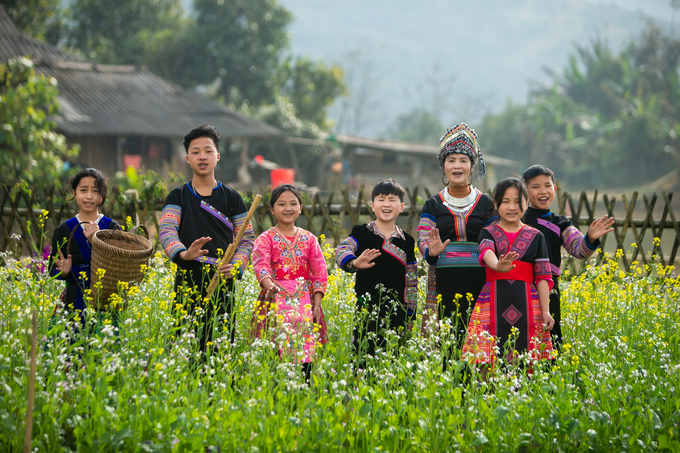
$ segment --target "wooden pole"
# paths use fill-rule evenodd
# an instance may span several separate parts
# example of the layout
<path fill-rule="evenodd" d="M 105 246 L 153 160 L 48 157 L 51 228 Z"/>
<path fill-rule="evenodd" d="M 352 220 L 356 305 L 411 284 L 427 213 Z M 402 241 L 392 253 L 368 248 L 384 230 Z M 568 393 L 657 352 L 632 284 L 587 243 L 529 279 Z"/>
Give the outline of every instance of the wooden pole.
<path fill-rule="evenodd" d="M 249 211 L 235 239 L 228 247 L 221 260 L 217 271 L 213 277 L 208 288 L 207 297 L 211 297 L 216 289 L 220 278 L 219 267 L 230 262 L 242 238 L 261 199 L 261 194 L 256 194 Z"/>
<path fill-rule="evenodd" d="M 37 312 L 33 309 L 32 317 L 31 353 L 30 353 L 31 361 L 28 386 L 28 404 L 26 416 L 26 425 L 25 438 L 23 452 L 28 453 L 31 451 L 32 428 L 35 393 L 36 355 L 37 357 Z"/>

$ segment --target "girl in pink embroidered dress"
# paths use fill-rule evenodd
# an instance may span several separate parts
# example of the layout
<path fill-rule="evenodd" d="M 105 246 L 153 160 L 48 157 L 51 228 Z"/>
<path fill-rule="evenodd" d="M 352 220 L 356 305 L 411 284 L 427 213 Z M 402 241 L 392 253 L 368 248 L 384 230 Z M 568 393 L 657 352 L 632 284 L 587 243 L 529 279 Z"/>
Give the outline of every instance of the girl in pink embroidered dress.
<path fill-rule="evenodd" d="M 280 355 L 292 357 L 295 363 L 305 362 L 305 374 L 309 377 L 309 365 L 314 359 L 317 342 L 325 343 L 327 331 L 320 303 L 327 288 L 327 269 L 321 248 L 316 237 L 311 233 L 295 226 L 294 222 L 301 213 L 301 197 L 296 187 L 285 183 L 272 191 L 270 209 L 279 222 L 256 239 L 252 256 L 254 271 L 262 288 L 255 310 L 252 322 L 253 332 L 256 337 L 260 337 L 263 331 L 275 324 L 280 336 Z M 270 310 L 274 312 L 275 317 L 269 315 Z"/>

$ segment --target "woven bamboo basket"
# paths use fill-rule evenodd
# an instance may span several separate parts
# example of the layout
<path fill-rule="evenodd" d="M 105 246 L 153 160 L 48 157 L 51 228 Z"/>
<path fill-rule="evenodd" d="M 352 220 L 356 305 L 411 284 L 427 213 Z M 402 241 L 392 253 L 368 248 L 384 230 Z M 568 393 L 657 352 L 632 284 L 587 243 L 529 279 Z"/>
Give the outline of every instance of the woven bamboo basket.
<path fill-rule="evenodd" d="M 98 309 L 113 309 L 118 310 L 125 307 L 119 305 L 111 307 L 110 295 L 119 293 L 118 282 L 139 283 L 143 277 L 141 266 L 148 265 L 149 259 L 153 253 L 153 247 L 148 238 L 148 230 L 142 226 L 138 226 L 127 232 L 109 229 L 97 231 L 92 238 L 92 253 L 90 273 L 92 294 L 91 306 Z M 138 227 L 145 233 L 146 238 L 133 233 Z M 103 277 L 99 279 L 98 272 L 99 268 L 105 271 Z M 96 284 L 101 282 L 101 288 Z"/>

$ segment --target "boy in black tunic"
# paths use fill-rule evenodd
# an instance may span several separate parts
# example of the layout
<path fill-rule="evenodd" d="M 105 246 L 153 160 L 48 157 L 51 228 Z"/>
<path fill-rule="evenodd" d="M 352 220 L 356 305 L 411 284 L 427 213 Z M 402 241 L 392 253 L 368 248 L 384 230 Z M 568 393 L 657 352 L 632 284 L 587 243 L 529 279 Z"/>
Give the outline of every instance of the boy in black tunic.
<path fill-rule="evenodd" d="M 219 134 L 213 126 L 204 125 L 189 132 L 184 138 L 183 144 L 187 153 L 186 160 L 193 172 L 192 180 L 171 192 L 166 199 L 161 218 L 159 236 L 162 245 L 170 259 L 178 265 L 175 286 L 178 304 L 183 304 L 188 313 L 196 316 L 198 323 L 196 334 L 199 340 L 199 348 L 203 353 L 213 338 L 213 330 L 218 324 L 229 320 L 233 303 L 230 294 L 234 287 L 233 277 L 240 277 L 247 265 L 253 247 L 254 237 L 252 225 L 248 224 L 244 236 L 230 262 L 218 268 L 224 279 L 210 300 L 206 300 L 208 286 L 220 263 L 220 258 L 243 225 L 247 212 L 244 201 L 238 192 L 214 179 L 214 170 L 219 159 Z"/>
<path fill-rule="evenodd" d="M 567 217 L 555 214 L 550 211 L 550 206 L 554 200 L 556 189 L 554 182 L 554 173 L 548 168 L 542 165 L 533 165 L 524 172 L 523 178 L 528 188 L 530 207 L 526 210 L 522 220 L 526 224 L 539 230 L 545 237 L 548 247 L 548 252 L 553 278 L 553 290 L 550 294 L 550 311 L 555 321 L 555 325 L 551 332 L 557 346 L 561 345 L 562 340 L 559 282 L 561 271 L 561 247 L 563 246 L 568 253 L 576 258 L 583 259 L 590 257 L 600 244 L 599 238 L 613 230 L 614 219 L 607 216 L 594 220 L 589 227 L 585 237 L 571 222 Z"/>
<path fill-rule="evenodd" d="M 358 323 L 354 330 L 354 349 L 359 352 L 361 341 L 368 338 L 366 353 L 373 356 L 377 348 L 384 347 L 385 343 L 384 329 L 396 330 L 400 335 L 410 328 L 416 313 L 417 295 L 417 274 L 414 238 L 395 224 L 395 220 L 404 207 L 403 199 L 404 190 L 395 180 L 389 179 L 377 184 L 373 189 L 371 207 L 376 216 L 376 220 L 368 224 L 354 226 L 350 236 L 338 245 L 336 252 L 336 260 L 339 267 L 348 272 L 356 272 L 355 291 L 357 296 L 358 312 L 365 308 L 369 314 L 367 319 Z M 373 312 L 377 313 L 377 317 L 369 315 Z"/>

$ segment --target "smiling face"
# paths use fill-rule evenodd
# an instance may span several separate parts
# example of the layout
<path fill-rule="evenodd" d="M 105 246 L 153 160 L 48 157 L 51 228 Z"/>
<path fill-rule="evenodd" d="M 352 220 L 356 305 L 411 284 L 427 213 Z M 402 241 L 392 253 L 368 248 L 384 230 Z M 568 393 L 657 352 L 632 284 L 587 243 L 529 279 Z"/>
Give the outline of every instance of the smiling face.
<path fill-rule="evenodd" d="M 470 159 L 466 154 L 453 153 L 446 156 L 444 163 L 444 171 L 445 175 L 448 180 L 450 185 L 460 186 L 461 185 L 468 185 L 472 166 Z"/>
<path fill-rule="evenodd" d="M 276 218 L 280 226 L 292 226 L 301 213 L 301 206 L 300 202 L 294 193 L 290 191 L 284 191 L 278 198 L 270 209 L 272 213 Z"/>
<path fill-rule="evenodd" d="M 520 191 L 515 186 L 510 186 L 505 191 L 500 204 L 497 208 L 499 216 L 501 217 L 502 221 L 509 225 L 516 225 L 520 223 L 524 212 L 527 206 L 527 200 L 520 196 Z"/>
<path fill-rule="evenodd" d="M 102 204 L 102 199 L 95 178 L 90 176 L 86 176 L 81 178 L 74 192 L 74 197 L 78 206 L 79 206 L 81 214 L 98 214 L 98 207 Z"/>
<path fill-rule="evenodd" d="M 548 210 L 554 199 L 556 190 L 553 180 L 549 175 L 539 175 L 528 181 L 528 188 L 529 200 L 533 208 L 544 210 Z"/>
<path fill-rule="evenodd" d="M 187 152 L 186 161 L 190 166 L 195 176 L 205 177 L 214 176 L 214 170 L 218 161 L 220 160 L 220 155 L 212 139 L 208 137 L 199 137 L 190 142 Z"/>
<path fill-rule="evenodd" d="M 371 203 L 371 207 L 378 221 L 388 223 L 395 221 L 398 216 L 404 209 L 404 204 L 400 199 L 398 195 L 392 194 L 380 194 L 375 196 Z"/>

